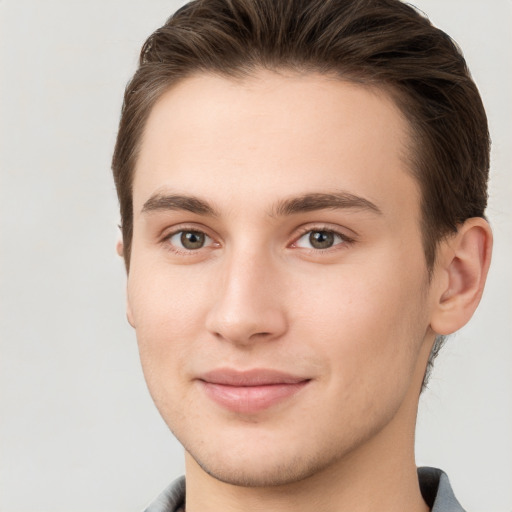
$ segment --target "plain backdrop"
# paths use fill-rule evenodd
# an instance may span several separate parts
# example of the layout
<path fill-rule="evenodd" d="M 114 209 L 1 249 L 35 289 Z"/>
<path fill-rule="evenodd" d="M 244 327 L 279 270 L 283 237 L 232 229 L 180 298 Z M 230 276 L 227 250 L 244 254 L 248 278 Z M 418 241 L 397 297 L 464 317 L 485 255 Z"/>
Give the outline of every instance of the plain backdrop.
<path fill-rule="evenodd" d="M 139 49 L 146 37 L 163 22 L 182 2 L 155 0 L 0 0 L 0 511 L 5 512 L 61 512 L 138 511 L 183 470 L 182 448 L 171 436 L 149 398 L 139 366 L 135 337 L 124 316 L 124 268 L 114 250 L 118 234 L 117 200 L 109 170 L 124 86 L 135 69 Z M 460 501 L 471 512 L 510 512 L 512 508 L 512 268 L 509 257 L 512 252 L 512 4 L 510 0 L 418 0 L 414 3 L 461 45 L 487 107 L 493 143 L 489 215 L 496 236 L 493 266 L 481 307 L 469 326 L 451 338 L 440 356 L 428 390 L 421 399 L 417 444 L 417 464 L 438 466 L 447 471 Z"/>

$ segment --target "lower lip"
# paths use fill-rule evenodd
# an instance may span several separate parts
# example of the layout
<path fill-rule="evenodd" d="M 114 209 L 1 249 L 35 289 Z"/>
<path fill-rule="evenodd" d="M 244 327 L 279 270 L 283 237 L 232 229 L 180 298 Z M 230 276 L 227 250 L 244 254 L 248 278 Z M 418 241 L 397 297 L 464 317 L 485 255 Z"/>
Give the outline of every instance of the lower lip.
<path fill-rule="evenodd" d="M 200 381 L 208 397 L 216 403 L 229 410 L 242 414 L 253 414 L 267 409 L 292 397 L 305 387 L 310 381 L 306 380 L 297 383 L 248 386 L 232 386 Z"/>

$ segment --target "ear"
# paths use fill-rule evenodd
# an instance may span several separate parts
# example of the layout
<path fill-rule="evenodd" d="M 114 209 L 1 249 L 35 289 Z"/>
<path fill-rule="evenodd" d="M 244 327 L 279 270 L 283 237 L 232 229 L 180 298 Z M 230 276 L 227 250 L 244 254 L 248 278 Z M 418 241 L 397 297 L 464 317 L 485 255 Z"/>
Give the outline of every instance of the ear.
<path fill-rule="evenodd" d="M 126 315 L 128 323 L 134 328 L 135 328 L 134 316 L 133 313 L 130 301 L 130 299 L 128 291 L 127 290 L 126 310 Z"/>
<path fill-rule="evenodd" d="M 127 290 L 126 309 L 126 313 L 127 319 L 130 325 L 135 328 L 134 319 L 129 297 L 128 288 Z M 122 240 L 118 240 L 117 244 L 116 245 L 116 251 L 119 256 L 123 258 L 124 258 L 124 245 Z"/>
<path fill-rule="evenodd" d="M 470 218 L 461 225 L 456 234 L 443 241 L 438 248 L 437 261 L 433 279 L 434 301 L 431 320 L 431 327 L 437 334 L 446 335 L 453 333 L 465 325 L 469 320 L 479 304 L 483 291 L 491 259 L 492 245 L 492 232 L 486 220 L 482 218 Z"/>
<path fill-rule="evenodd" d="M 121 239 L 117 241 L 116 247 L 116 251 L 119 256 L 123 258 L 124 258 L 124 245 L 122 240 Z"/>

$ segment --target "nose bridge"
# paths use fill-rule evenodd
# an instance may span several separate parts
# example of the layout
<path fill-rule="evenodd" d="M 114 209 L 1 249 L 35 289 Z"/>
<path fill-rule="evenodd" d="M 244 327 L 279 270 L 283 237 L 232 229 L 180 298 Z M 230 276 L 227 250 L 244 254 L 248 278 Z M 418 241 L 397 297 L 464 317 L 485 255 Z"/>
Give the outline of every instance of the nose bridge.
<path fill-rule="evenodd" d="M 257 248 L 242 248 L 230 251 L 223 262 L 218 288 L 214 295 L 214 302 L 208 316 L 207 323 L 207 329 L 218 337 L 239 344 L 247 344 L 261 338 L 271 339 L 280 336 L 286 329 L 286 320 L 283 305 L 280 301 L 278 271 L 275 262 L 265 249 Z"/>

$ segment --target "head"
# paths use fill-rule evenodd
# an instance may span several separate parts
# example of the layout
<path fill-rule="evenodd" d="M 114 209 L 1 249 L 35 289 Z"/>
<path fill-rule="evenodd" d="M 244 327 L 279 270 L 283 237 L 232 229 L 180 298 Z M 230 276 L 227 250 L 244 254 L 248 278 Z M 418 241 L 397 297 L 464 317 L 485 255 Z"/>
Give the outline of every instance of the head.
<path fill-rule="evenodd" d="M 413 429 L 419 391 L 436 335 L 448 334 L 465 323 L 478 303 L 489 260 L 490 236 L 484 218 L 489 152 L 486 118 L 478 92 L 455 44 L 412 8 L 396 0 L 325 1 L 213 0 L 193 2 L 179 10 L 143 47 L 139 69 L 127 87 L 113 165 L 121 207 L 124 258 L 128 272 L 128 319 L 135 326 L 146 380 L 160 412 L 197 464 L 219 479 L 244 485 L 266 485 L 304 479 L 370 444 L 390 447 L 406 428 Z"/>
<path fill-rule="evenodd" d="M 397 0 L 329 0 L 324 2 L 257 0 L 197 0 L 184 6 L 147 40 L 141 51 L 139 67 L 126 89 L 120 125 L 112 166 L 120 204 L 125 264 L 129 270 L 133 222 L 132 187 L 135 168 L 146 121 L 156 101 L 174 84 L 198 72 L 208 72 L 228 77 L 250 76 L 259 69 L 276 70 L 292 70 L 302 73 L 314 72 L 380 88 L 390 95 L 409 123 L 411 138 L 409 169 L 421 188 L 422 233 L 426 263 L 430 272 L 435 262 L 437 242 L 470 217 L 483 217 L 486 208 L 490 142 L 485 111 L 479 94 L 460 51 L 448 35 L 435 27 L 421 14 L 410 6 Z"/>

